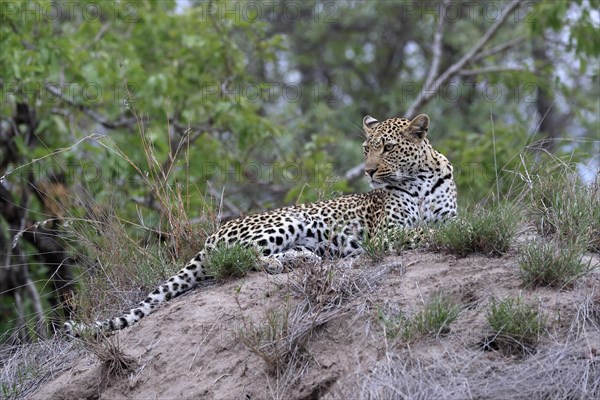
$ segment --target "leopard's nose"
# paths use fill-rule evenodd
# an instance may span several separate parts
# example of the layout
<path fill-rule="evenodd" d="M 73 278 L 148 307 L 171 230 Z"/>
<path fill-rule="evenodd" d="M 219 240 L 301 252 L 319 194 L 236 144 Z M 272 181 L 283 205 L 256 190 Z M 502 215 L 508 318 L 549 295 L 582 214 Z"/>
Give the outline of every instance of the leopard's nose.
<path fill-rule="evenodd" d="M 375 173 L 376 173 L 378 168 L 366 168 L 365 171 L 365 173 L 369 175 L 372 178 Z"/>

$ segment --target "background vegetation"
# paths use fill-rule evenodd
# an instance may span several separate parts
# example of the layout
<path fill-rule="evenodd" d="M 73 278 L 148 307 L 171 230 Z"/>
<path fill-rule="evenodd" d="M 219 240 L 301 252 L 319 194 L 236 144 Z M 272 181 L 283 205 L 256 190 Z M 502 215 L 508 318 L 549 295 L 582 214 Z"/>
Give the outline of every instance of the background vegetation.
<path fill-rule="evenodd" d="M 598 1 L 391 2 L 387 1 L 312 1 L 252 2 L 184 1 L 55 1 L 9 1 L 0 3 L 0 89 L 0 333 L 18 327 L 18 340 L 48 335 L 61 319 L 74 313 L 73 291 L 76 280 L 98 283 L 89 278 L 101 270 L 134 268 L 135 274 L 122 273 L 123 286 L 151 287 L 144 261 L 162 267 L 164 273 L 201 246 L 202 240 L 218 220 L 275 206 L 330 197 L 345 192 L 368 190 L 361 178 L 361 118 L 368 113 L 379 119 L 428 113 L 432 120 L 430 139 L 455 165 L 461 207 L 487 199 L 514 197 L 515 187 L 527 181 L 528 166 L 551 154 L 574 161 L 584 183 L 597 179 L 600 146 L 598 64 L 600 47 Z"/>

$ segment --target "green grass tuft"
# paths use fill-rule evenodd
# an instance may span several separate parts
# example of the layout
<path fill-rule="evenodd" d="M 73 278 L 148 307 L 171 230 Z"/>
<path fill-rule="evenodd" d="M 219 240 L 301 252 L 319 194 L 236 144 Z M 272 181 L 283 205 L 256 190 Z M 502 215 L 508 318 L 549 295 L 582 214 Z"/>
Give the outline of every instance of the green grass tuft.
<path fill-rule="evenodd" d="M 258 255 L 254 249 L 245 247 L 238 244 L 230 246 L 218 246 L 210 252 L 207 267 L 209 275 L 213 276 L 217 279 L 222 279 L 245 276 L 247 272 L 256 266 L 258 261 Z"/>
<path fill-rule="evenodd" d="M 422 229 L 418 228 L 401 228 L 391 228 L 370 237 L 367 234 L 361 243 L 364 253 L 375 262 L 381 261 L 388 253 L 393 253 L 400 254 L 402 251 L 415 248 L 421 243 Z"/>
<path fill-rule="evenodd" d="M 434 248 L 461 256 L 465 256 L 474 253 L 480 253 L 490 256 L 500 256 L 506 253 L 509 249 L 516 232 L 518 220 L 518 212 L 510 206 L 503 206 L 488 210 L 480 209 L 441 225 L 431 233 L 431 241 Z"/>
<path fill-rule="evenodd" d="M 600 179 L 589 185 L 582 184 L 575 171 L 571 171 L 567 166 L 560 165 L 538 175 L 532 185 L 531 196 L 531 206 L 533 221 L 539 233 L 546 236 L 551 236 L 565 243 L 581 245 L 590 251 L 600 252 Z"/>
<path fill-rule="evenodd" d="M 441 295 L 437 295 L 417 313 L 411 317 L 407 317 L 403 315 L 390 318 L 380 311 L 379 316 L 386 331 L 386 335 L 390 338 L 400 337 L 403 341 L 412 342 L 428 336 L 438 337 L 450 332 L 450 324 L 455 321 L 459 314 L 461 307 Z"/>
<path fill-rule="evenodd" d="M 364 251 L 366 256 L 370 258 L 374 262 L 378 262 L 383 260 L 387 253 L 389 248 L 389 243 L 387 237 L 383 234 L 380 233 L 371 237 L 367 233 L 361 243 L 361 246 Z"/>
<path fill-rule="evenodd" d="M 525 286 L 531 287 L 544 286 L 564 288 L 572 287 L 575 281 L 579 278 L 592 270 L 591 260 L 586 263 L 583 259 L 585 249 L 576 244 L 549 242 L 550 243 L 531 243 L 525 246 L 520 250 L 519 259 L 519 265 L 522 279 Z"/>
<path fill-rule="evenodd" d="M 533 353 L 541 337 L 545 331 L 546 317 L 539 313 L 537 306 L 524 303 L 522 297 L 510 298 L 510 297 L 500 301 L 494 299 L 487 314 L 487 320 L 491 328 L 492 334 L 486 341 L 485 346 L 498 349 L 504 353 L 514 355 L 514 354 Z"/>

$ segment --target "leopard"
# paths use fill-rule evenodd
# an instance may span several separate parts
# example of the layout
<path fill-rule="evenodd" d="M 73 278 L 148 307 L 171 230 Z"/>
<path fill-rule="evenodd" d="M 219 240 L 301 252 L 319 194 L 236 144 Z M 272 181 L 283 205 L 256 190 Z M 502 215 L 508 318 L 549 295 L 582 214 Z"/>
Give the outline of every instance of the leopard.
<path fill-rule="evenodd" d="M 362 146 L 364 158 L 364 174 L 371 188 L 369 192 L 344 195 L 333 199 L 304 204 L 298 204 L 240 217 L 225 222 L 205 240 L 205 245 L 180 271 L 158 287 L 134 308 L 120 316 L 87 324 L 67 321 L 63 327 L 68 336 L 76 336 L 85 331 L 110 332 L 130 327 L 165 303 L 197 286 L 200 282 L 214 278 L 208 267 L 211 252 L 220 246 L 231 247 L 235 244 L 254 249 L 259 256 L 253 269 L 275 274 L 285 272 L 299 260 L 318 262 L 325 259 L 355 257 L 364 253 L 363 240 L 391 228 L 411 229 L 422 224 L 437 223 L 457 217 L 457 195 L 452 166 L 446 157 L 432 147 L 427 136 L 430 120 L 425 113 L 412 118 L 391 118 L 380 121 L 368 115 L 363 118 L 362 124 L 365 140 Z"/>

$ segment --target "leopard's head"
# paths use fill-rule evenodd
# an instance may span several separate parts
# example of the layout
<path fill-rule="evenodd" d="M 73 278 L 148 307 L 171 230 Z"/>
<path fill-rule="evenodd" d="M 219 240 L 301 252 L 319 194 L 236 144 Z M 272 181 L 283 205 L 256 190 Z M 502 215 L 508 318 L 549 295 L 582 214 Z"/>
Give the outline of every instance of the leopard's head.
<path fill-rule="evenodd" d="M 429 124 L 429 117 L 423 113 L 411 120 L 403 118 L 395 118 L 379 121 L 369 115 L 363 118 L 363 128 L 366 135 L 366 140 L 363 144 L 363 148 L 365 160 L 365 175 L 373 188 L 381 187 L 387 184 L 394 184 L 413 179 L 426 161 L 426 149 L 429 145 L 426 137 Z"/>

